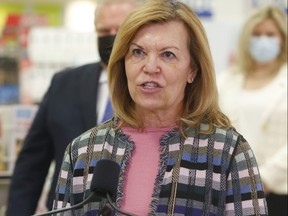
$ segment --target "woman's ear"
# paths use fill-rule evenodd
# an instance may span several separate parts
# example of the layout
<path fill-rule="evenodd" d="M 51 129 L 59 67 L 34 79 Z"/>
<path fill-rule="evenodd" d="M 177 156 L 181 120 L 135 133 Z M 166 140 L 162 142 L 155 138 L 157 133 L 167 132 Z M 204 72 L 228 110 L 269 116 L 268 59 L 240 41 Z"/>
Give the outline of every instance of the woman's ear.
<path fill-rule="evenodd" d="M 195 69 L 193 67 L 190 71 L 188 78 L 188 81 L 186 82 L 191 83 L 193 82 L 195 77 L 197 73 Z"/>

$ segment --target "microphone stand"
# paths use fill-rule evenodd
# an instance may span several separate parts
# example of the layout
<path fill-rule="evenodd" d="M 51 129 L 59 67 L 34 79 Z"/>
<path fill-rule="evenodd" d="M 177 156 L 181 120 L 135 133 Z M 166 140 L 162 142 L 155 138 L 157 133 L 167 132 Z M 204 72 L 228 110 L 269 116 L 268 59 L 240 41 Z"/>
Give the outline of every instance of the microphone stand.
<path fill-rule="evenodd" d="M 79 208 L 83 206 L 84 205 L 89 202 L 94 195 L 94 193 L 91 193 L 86 199 L 79 203 L 75 205 L 71 206 L 67 208 L 63 208 L 47 212 L 39 214 L 31 215 L 34 216 L 47 216 L 58 213 L 70 210 Z"/>
<path fill-rule="evenodd" d="M 106 197 L 109 203 L 113 208 L 114 210 L 115 208 L 115 211 L 119 212 L 117 213 L 122 213 L 123 215 L 130 216 L 137 216 L 137 215 L 130 213 L 124 211 L 118 208 L 112 201 L 111 197 L 109 193 L 106 193 Z"/>
<path fill-rule="evenodd" d="M 86 199 L 79 203 L 73 206 L 67 207 L 69 208 L 64 208 L 51 211 L 39 214 L 31 215 L 34 216 L 47 216 L 62 212 L 70 210 L 79 208 L 81 207 L 90 201 L 92 197 L 96 194 L 92 193 Z M 137 216 L 137 215 L 130 213 L 124 211 L 118 208 L 113 202 L 109 193 L 106 193 L 106 197 L 109 203 L 115 211 L 124 215 L 129 216 Z M 107 213 L 101 212 L 102 214 L 100 215 L 109 215 L 108 211 Z"/>

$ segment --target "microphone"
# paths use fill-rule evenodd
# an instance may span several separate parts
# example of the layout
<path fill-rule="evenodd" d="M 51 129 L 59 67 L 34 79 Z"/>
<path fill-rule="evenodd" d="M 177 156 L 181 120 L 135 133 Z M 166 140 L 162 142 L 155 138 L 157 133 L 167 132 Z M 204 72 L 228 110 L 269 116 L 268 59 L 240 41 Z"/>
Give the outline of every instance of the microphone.
<path fill-rule="evenodd" d="M 126 212 L 118 208 L 114 203 L 116 200 L 118 183 L 120 171 L 120 167 L 118 163 L 108 159 L 103 159 L 97 162 L 91 182 L 90 189 L 92 192 L 86 199 L 79 203 L 75 205 L 65 208 L 58 209 L 39 214 L 32 215 L 34 216 L 47 216 L 58 213 L 66 211 L 80 208 L 84 205 L 91 201 L 94 197 L 107 198 L 109 203 L 115 211 L 124 215 L 129 216 L 136 216 L 136 215 Z M 112 211 L 106 206 L 101 210 L 100 215 L 111 215 Z"/>
<path fill-rule="evenodd" d="M 98 196 L 102 198 L 107 198 L 107 199 L 109 203 L 115 211 L 124 215 L 129 216 L 136 216 L 136 215 L 124 211 L 118 208 L 114 203 L 116 200 L 118 183 L 120 171 L 120 167 L 118 163 L 114 161 L 106 159 L 105 159 L 98 161 L 95 168 L 94 175 L 91 182 L 91 187 L 90 185 L 91 191 L 93 191 Z M 101 173 L 101 175 L 97 174 L 95 173 Z"/>

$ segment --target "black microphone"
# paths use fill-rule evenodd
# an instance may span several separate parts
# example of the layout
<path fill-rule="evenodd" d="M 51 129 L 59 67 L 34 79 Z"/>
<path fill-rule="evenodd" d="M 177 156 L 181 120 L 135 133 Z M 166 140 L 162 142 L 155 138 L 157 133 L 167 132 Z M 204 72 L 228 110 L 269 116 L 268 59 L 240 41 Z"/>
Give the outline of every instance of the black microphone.
<path fill-rule="evenodd" d="M 119 181 L 120 167 L 118 163 L 114 161 L 106 159 L 105 159 L 98 161 L 95 168 L 94 175 L 92 179 L 90 189 L 98 196 L 102 198 L 107 198 L 108 201 L 114 210 L 127 216 L 136 216 L 136 215 L 124 211 L 118 208 L 114 203 L 116 201 L 118 182 Z"/>
<path fill-rule="evenodd" d="M 94 197 L 106 198 L 113 209 L 119 213 L 121 213 L 127 216 L 136 216 L 136 215 L 123 211 L 117 207 L 114 203 L 116 200 L 118 183 L 120 171 L 120 165 L 112 160 L 104 159 L 97 162 L 91 182 L 90 189 L 92 192 L 86 199 L 79 203 L 75 205 L 65 208 L 58 209 L 39 214 L 32 215 L 34 216 L 47 216 L 58 213 L 66 211 L 80 208 L 84 205 L 91 201 Z M 111 211 L 105 206 L 100 213 L 100 215 L 110 215 Z"/>

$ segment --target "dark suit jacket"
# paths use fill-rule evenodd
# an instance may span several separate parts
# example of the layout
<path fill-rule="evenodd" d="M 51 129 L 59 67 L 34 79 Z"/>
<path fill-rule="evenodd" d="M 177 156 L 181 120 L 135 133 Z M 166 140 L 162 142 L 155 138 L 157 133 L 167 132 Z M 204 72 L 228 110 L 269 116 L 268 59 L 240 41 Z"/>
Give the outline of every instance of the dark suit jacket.
<path fill-rule="evenodd" d="M 47 207 L 51 210 L 54 197 L 55 188 L 64 153 L 66 147 L 72 139 L 78 136 L 83 132 L 95 126 L 97 121 L 96 111 L 97 93 L 99 79 L 102 68 L 99 63 L 94 63 L 63 71 L 55 74 L 51 82 L 51 84 L 40 105 L 37 113 L 29 131 L 25 139 L 22 150 L 19 154 L 11 181 L 7 210 L 7 216 L 13 216 L 20 215 L 22 216 L 34 214 L 52 160 L 56 161 L 56 167 L 47 203 Z"/>

